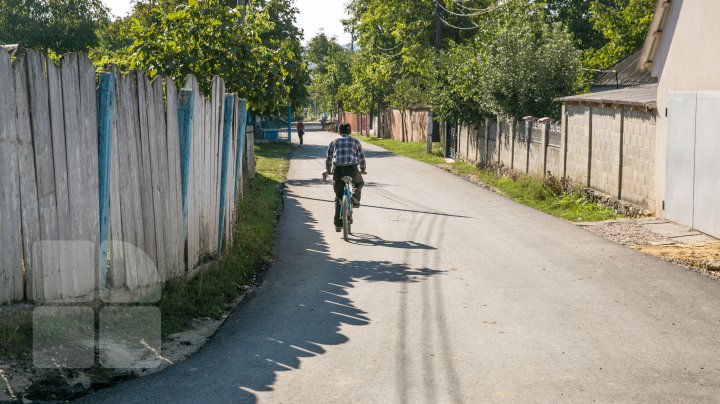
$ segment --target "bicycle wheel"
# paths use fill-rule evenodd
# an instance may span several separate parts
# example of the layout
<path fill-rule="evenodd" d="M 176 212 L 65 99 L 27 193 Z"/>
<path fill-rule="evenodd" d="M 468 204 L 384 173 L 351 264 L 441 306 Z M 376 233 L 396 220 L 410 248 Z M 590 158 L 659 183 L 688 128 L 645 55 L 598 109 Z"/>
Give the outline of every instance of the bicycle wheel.
<path fill-rule="evenodd" d="M 341 214 L 343 225 L 343 237 L 345 241 L 348 241 L 348 236 L 351 232 L 350 225 L 351 227 L 349 214 L 350 206 L 350 199 L 347 195 L 343 197 L 341 208 Z"/>

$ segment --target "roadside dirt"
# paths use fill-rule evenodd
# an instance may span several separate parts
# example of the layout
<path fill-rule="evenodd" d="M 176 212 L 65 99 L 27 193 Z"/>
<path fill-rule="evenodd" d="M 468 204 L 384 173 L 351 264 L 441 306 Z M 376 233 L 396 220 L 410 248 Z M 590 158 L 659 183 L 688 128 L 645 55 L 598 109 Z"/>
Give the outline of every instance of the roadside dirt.
<path fill-rule="evenodd" d="M 693 231 L 672 223 L 658 219 L 624 219 L 613 221 L 590 223 L 579 223 L 579 225 L 590 231 L 603 237 L 634 249 L 683 266 L 720 281 L 720 241 L 705 235 L 700 235 Z M 650 230 L 655 227 L 664 229 L 663 233 Z M 668 226 L 677 228 L 668 231 Z"/>
<path fill-rule="evenodd" d="M 204 317 L 193 320 L 191 327 L 185 331 L 169 335 L 163 338 L 161 352 L 156 351 L 149 346 L 147 354 L 159 365 L 153 368 L 123 369 L 108 369 L 97 366 L 87 369 L 38 368 L 34 366 L 31 354 L 23 353 L 0 359 L 0 403 L 11 402 L 29 403 L 34 402 L 62 402 L 78 398 L 98 389 L 106 388 L 133 377 L 139 377 L 158 372 L 168 366 L 184 360 L 204 346 L 224 322 L 233 309 L 229 309 L 219 318 Z M 32 316 L 32 306 L 28 305 L 3 306 L 3 310 L 19 311 L 25 316 Z M 244 298 L 246 294 L 231 304 L 234 309 Z M 252 289 L 247 287 L 245 292 Z"/>
<path fill-rule="evenodd" d="M 673 262 L 696 269 L 713 278 L 720 280 L 720 242 L 711 243 L 696 245 L 678 244 L 672 245 L 660 245 L 656 246 L 650 245 L 633 247 L 637 250 L 656 256 L 665 260 Z"/>

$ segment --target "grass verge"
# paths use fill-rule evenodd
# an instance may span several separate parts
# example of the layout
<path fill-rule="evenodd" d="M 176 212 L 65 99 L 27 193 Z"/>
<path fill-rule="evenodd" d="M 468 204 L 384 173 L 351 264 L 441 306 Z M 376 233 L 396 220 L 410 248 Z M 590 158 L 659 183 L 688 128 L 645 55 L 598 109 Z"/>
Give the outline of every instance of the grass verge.
<path fill-rule="evenodd" d="M 220 260 L 187 282 L 180 279 L 168 282 L 164 288 L 159 306 L 162 314 L 162 334 L 167 335 L 186 329 L 195 317 L 218 317 L 243 293 L 242 286 L 251 284 L 258 273 L 268 266 L 271 261 L 277 220 L 281 201 L 281 184 L 284 180 L 289 166 L 290 145 L 278 143 L 261 143 L 255 146 L 256 162 L 256 178 L 246 183 L 244 191 L 244 198 L 238 203 L 236 220 L 233 231 L 233 244 L 229 246 Z"/>
<path fill-rule="evenodd" d="M 554 177 L 543 179 L 510 170 L 483 168 L 464 162 L 447 163 L 442 156 L 440 143 L 433 143 L 433 154 L 426 153 L 426 147 L 425 143 L 401 142 L 391 139 L 378 139 L 355 135 L 355 137 L 368 143 L 380 146 L 394 153 L 445 168 L 454 173 L 490 187 L 499 193 L 519 202 L 549 214 L 571 221 L 580 222 L 610 220 L 621 216 L 611 209 L 588 199 L 584 194 L 581 187 L 574 186 L 565 180 Z"/>
<path fill-rule="evenodd" d="M 362 141 L 382 147 L 394 153 L 408 157 L 431 164 L 437 165 L 445 163 L 445 158 L 442 157 L 442 149 L 440 143 L 433 143 L 433 153 L 429 154 L 426 151 L 426 144 L 414 142 L 401 142 L 390 139 L 382 139 L 374 138 L 358 135 L 352 135 Z"/>
<path fill-rule="evenodd" d="M 281 186 L 288 169 L 291 146 L 286 144 L 261 143 L 255 146 L 256 162 L 256 178 L 245 183 L 244 198 L 238 202 L 237 213 L 234 229 L 233 245 L 226 247 L 224 256 L 190 280 L 178 279 L 170 281 L 163 287 L 161 300 L 158 304 L 162 315 L 162 334 L 167 335 L 186 329 L 196 317 L 219 317 L 243 292 L 242 286 L 251 284 L 255 278 L 271 262 L 277 220 L 281 201 Z M 32 304 L 0 306 L 0 360 L 17 358 L 29 360 L 32 350 Z"/>

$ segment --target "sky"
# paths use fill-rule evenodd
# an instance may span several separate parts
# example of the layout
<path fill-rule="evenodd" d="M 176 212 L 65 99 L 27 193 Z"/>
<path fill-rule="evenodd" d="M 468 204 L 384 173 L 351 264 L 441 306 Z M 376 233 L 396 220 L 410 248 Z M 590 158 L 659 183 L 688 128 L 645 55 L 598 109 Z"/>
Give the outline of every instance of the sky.
<path fill-rule="evenodd" d="M 306 43 L 322 30 L 329 37 L 337 37 L 339 43 L 344 45 L 350 43 L 350 35 L 344 32 L 341 20 L 347 18 L 345 10 L 346 0 L 295 0 L 295 3 L 300 12 L 297 18 L 297 25 L 304 31 L 304 42 Z M 132 10 L 131 0 L 103 0 L 106 5 L 110 8 L 112 14 L 118 16 L 125 16 Z"/>

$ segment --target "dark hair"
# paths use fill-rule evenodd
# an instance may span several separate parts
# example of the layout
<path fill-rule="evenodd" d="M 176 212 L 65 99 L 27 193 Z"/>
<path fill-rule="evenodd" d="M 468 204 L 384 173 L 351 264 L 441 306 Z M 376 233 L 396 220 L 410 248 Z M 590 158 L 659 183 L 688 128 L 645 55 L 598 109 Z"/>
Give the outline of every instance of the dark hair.
<path fill-rule="evenodd" d="M 339 127 L 339 133 L 342 134 L 350 134 L 351 132 L 351 125 L 348 123 L 342 123 Z"/>

